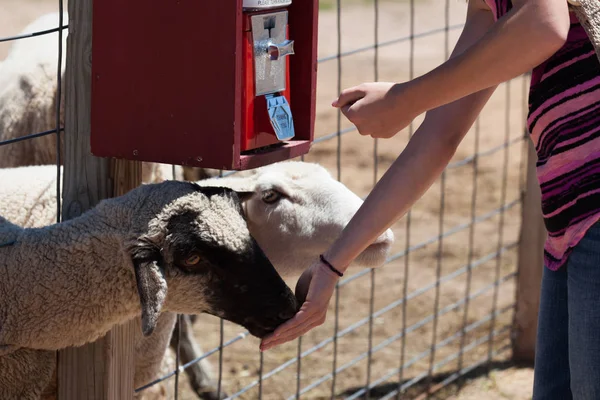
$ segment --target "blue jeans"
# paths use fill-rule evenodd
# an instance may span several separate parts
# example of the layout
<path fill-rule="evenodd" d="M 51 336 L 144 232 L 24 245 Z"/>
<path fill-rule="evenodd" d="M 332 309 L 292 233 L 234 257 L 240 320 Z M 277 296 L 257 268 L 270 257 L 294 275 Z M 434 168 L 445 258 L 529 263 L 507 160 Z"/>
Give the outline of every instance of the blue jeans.
<path fill-rule="evenodd" d="M 542 281 L 535 364 L 533 400 L 600 400 L 600 223 L 589 229 L 585 236 L 574 249 L 566 265 L 555 271 L 544 268 Z"/>

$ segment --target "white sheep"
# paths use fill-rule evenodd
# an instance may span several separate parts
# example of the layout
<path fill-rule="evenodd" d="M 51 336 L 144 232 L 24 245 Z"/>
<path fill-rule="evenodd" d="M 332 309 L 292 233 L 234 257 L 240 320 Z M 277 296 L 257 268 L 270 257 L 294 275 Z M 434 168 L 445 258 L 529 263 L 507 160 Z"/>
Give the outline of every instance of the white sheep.
<path fill-rule="evenodd" d="M 16 40 L 12 45 L 6 59 L 0 65 L 0 141 L 13 139 L 36 133 L 52 130 L 56 128 L 56 113 L 58 61 L 58 32 Z M 0 147 L 0 168 L 34 165 L 56 164 L 56 134 L 50 134 Z M 171 165 L 142 162 L 142 180 L 147 183 L 160 182 L 173 177 Z M 59 21 L 59 12 L 42 15 L 22 30 L 21 34 L 43 31 L 58 27 Z M 62 36 L 63 48 L 61 66 L 61 75 L 64 79 L 66 63 L 66 41 L 69 31 L 65 29 Z M 61 88 L 60 126 L 64 126 L 64 102 L 65 87 L 63 78 Z M 175 178 L 180 179 L 184 178 L 182 167 L 175 167 Z M 68 21 L 68 13 L 64 13 L 63 21 L 65 25 Z M 61 139 L 61 150 L 65 143 Z"/>
<path fill-rule="evenodd" d="M 362 204 L 362 200 L 344 185 L 334 179 L 326 169 L 317 164 L 301 162 L 282 162 L 228 177 L 196 182 L 201 185 L 221 185 L 237 190 L 255 193 L 244 202 L 250 231 L 280 274 L 286 277 L 297 275 L 330 245 Z M 5 215 L 14 223 L 25 227 L 42 226 L 52 223 L 56 217 L 55 183 L 57 167 L 49 166 L 0 169 L 0 213 Z M 392 232 L 388 230 L 358 257 L 356 264 L 369 267 L 380 266 L 385 260 L 394 238 Z M 210 365 L 204 360 L 185 370 L 194 389 L 205 398 L 213 396 Z M 192 338 L 190 329 L 182 328 L 182 361 L 187 362 L 197 358 L 202 351 Z M 156 366 L 146 362 L 152 346 L 145 344 L 139 344 L 144 347 L 145 361 L 138 363 L 140 374 L 151 378 Z M 161 316 L 169 320 L 163 324 L 174 323 L 175 316 Z"/>
<path fill-rule="evenodd" d="M 0 284 L 0 398 L 37 398 L 50 380 L 54 359 L 47 353 L 70 346 L 79 346 L 97 339 L 113 327 L 141 315 L 141 333 L 145 336 L 152 335 L 161 312 L 193 314 L 209 313 L 242 325 L 257 337 L 262 337 L 295 313 L 297 306 L 293 293 L 277 273 L 248 230 L 240 201 L 246 194 L 219 187 L 203 187 L 187 182 L 170 181 L 159 184 L 143 185 L 120 197 L 105 200 L 78 218 L 42 228 L 21 228 L 0 217 L 0 266 L 4 270 Z"/>

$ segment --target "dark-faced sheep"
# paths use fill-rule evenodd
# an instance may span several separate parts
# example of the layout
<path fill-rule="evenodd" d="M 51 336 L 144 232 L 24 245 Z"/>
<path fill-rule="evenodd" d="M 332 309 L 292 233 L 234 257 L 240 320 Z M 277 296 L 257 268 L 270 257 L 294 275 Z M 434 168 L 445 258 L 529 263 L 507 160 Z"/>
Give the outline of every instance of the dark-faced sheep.
<path fill-rule="evenodd" d="M 37 398 L 50 380 L 56 359 L 48 354 L 65 347 L 82 345 L 95 340 L 116 325 L 141 316 L 141 333 L 147 337 L 154 331 L 161 312 L 190 314 L 209 313 L 241 325 L 260 338 L 292 316 L 297 308 L 295 298 L 249 232 L 243 214 L 241 200 L 246 194 L 219 187 L 200 187 L 194 183 L 170 181 L 159 184 L 143 185 L 121 197 L 105 200 L 76 219 L 42 228 L 22 228 L 0 218 L 0 268 L 4 271 L 0 286 L 0 398 Z"/>
<path fill-rule="evenodd" d="M 279 273 L 285 277 L 292 278 L 296 276 L 332 243 L 362 204 L 361 199 L 344 185 L 334 179 L 326 169 L 317 164 L 302 162 L 282 162 L 224 178 L 199 181 L 198 184 L 212 186 L 219 185 L 254 194 L 245 197 L 243 205 L 246 211 L 248 227 Z M 56 219 L 56 195 L 55 190 L 56 168 L 52 166 L 35 166 L 0 170 L 0 214 L 4 214 L 15 224 L 28 227 L 49 225 Z M 154 380 L 161 372 L 157 366 L 171 336 L 169 332 L 143 339 L 139 344 L 136 359 L 136 373 L 144 383 Z M 214 398 L 216 392 L 209 360 L 203 360 L 185 370 L 194 389 L 203 398 Z M 369 267 L 376 267 L 384 263 L 394 239 L 393 233 L 389 229 L 358 257 L 354 264 Z M 183 325 L 181 339 L 181 360 L 186 363 L 201 356 L 201 348 L 193 337 L 191 328 Z M 164 312 L 161 317 L 164 321 L 162 328 L 175 325 L 175 316 Z M 187 315 L 183 320 L 184 324 L 196 318 Z"/>

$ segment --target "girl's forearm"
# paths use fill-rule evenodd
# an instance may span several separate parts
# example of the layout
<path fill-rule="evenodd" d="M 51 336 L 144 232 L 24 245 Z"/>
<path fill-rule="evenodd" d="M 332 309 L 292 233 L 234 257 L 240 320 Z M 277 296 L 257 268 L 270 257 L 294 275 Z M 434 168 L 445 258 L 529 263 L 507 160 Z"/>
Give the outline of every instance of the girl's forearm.
<path fill-rule="evenodd" d="M 409 142 L 406 148 L 383 176 L 339 237 L 325 254 L 326 259 L 342 271 L 345 271 L 350 263 L 379 236 L 405 214 L 408 210 L 430 187 L 441 174 L 449 162 L 460 143 L 495 90 L 495 87 L 474 94 L 429 112 L 421 125 Z"/>
<path fill-rule="evenodd" d="M 490 88 L 429 112 L 402 153 L 380 180 L 336 241 L 325 254 L 326 259 L 342 271 L 346 270 L 350 263 L 379 236 L 405 214 L 408 210 L 430 187 L 441 174 L 449 162 L 463 138 L 493 93 L 495 88 Z"/>
<path fill-rule="evenodd" d="M 433 183 L 442 172 L 460 142 L 493 92 L 493 88 L 466 97 L 426 113 L 425 119 L 405 149 L 378 183 L 340 236 L 325 254 L 326 258 L 342 271 L 371 243 L 383 232 L 396 222 L 423 194 Z M 469 6 L 465 27 L 451 57 L 455 57 L 481 38 L 494 23 L 491 13 L 472 2 Z"/>
<path fill-rule="evenodd" d="M 440 141 L 427 143 L 426 139 L 427 135 L 418 136 L 417 132 L 404 151 L 392 165 L 377 184 L 358 211 L 344 230 L 339 238 L 325 254 L 326 259 L 342 271 L 371 243 L 388 228 L 407 212 L 410 207 L 415 203 L 436 180 L 452 157 L 454 150 Z"/>
<path fill-rule="evenodd" d="M 426 74 L 406 84 L 404 90 L 410 90 L 411 99 L 421 113 L 487 88 L 495 86 L 529 71 L 547 59 L 561 47 L 566 39 L 570 25 L 570 19 L 566 0 L 515 0 L 513 9 L 496 23 L 481 39 L 467 50 Z"/>
<path fill-rule="evenodd" d="M 442 173 L 459 144 L 497 85 L 527 72 L 553 54 L 563 43 L 569 28 L 569 16 L 565 0 L 515 0 L 513 10 L 495 24 L 489 18 L 489 11 L 483 12 L 475 1 L 471 2 L 465 29 L 450 60 L 427 74 L 404 85 L 411 95 L 403 94 L 424 111 L 431 110 L 405 149 L 375 187 L 338 239 L 325 254 L 326 258 L 341 270 L 345 270 L 355 257 L 381 234 L 406 213 Z"/>

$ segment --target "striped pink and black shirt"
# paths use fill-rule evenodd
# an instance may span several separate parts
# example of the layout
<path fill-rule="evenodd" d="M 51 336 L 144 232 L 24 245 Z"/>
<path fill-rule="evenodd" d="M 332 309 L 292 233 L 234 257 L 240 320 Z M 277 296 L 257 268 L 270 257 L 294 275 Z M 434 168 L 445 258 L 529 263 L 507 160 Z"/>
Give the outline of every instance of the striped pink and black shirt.
<path fill-rule="evenodd" d="M 529 97 L 528 130 L 538 153 L 537 173 L 542 195 L 542 211 L 548 235 L 545 245 L 545 265 L 553 271 L 565 264 L 570 253 L 591 226 L 600 220 L 600 64 L 590 41 L 575 15 L 571 13 L 571 25 L 566 44 L 550 58 L 533 70 Z M 496 19 L 500 18 L 512 8 L 511 0 L 485 0 L 495 15 Z"/>

